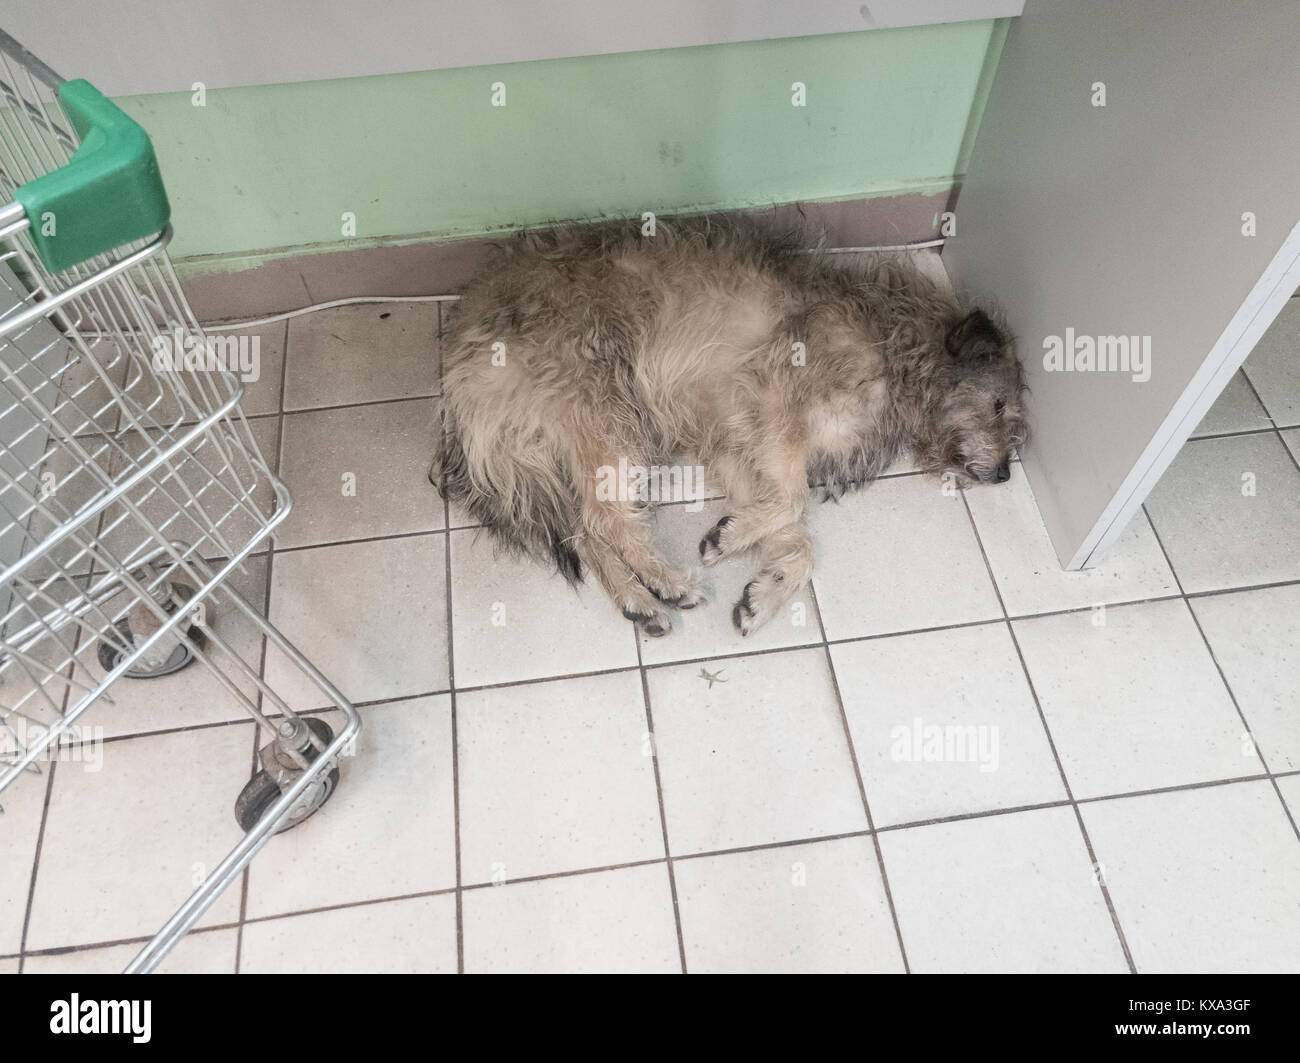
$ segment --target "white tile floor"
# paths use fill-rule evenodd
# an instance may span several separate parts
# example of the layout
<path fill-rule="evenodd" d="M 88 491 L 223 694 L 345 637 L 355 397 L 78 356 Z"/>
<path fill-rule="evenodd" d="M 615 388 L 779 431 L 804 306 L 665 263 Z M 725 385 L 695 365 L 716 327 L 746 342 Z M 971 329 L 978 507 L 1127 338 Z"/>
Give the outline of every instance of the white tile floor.
<path fill-rule="evenodd" d="M 1300 969 L 1300 465 L 1300 416 L 1300 302 L 1293 302 L 1109 557 L 1088 573 L 1060 572 L 1022 474 L 1007 486 L 947 495 L 936 481 L 903 472 L 815 514 L 816 586 L 750 642 L 730 630 L 729 607 L 747 576 L 742 563 L 711 572 L 717 596 L 661 640 L 641 639 L 591 587 L 575 592 L 539 567 L 496 555 L 489 538 L 447 509 L 425 482 L 438 388 L 435 307 L 351 308 L 298 318 L 269 348 L 284 367 L 279 403 L 258 397 L 258 430 L 275 439 L 296 509 L 242 588 L 361 705 L 366 725 L 336 796 L 318 817 L 274 841 L 166 963 L 164 970 L 269 971 L 1172 971 Z M 66 762 L 5 794 L 0 876 L 0 972 L 118 970 L 237 833 L 230 807 L 255 753 L 255 729 L 194 671 L 153 684 L 116 687 L 117 704 L 94 709 L 107 735 L 101 772 Z M 726 503 L 661 508 L 655 530 L 666 552 L 686 560 Z M 285 683 L 284 664 L 268 654 L 266 676 Z M 216 623 L 234 641 L 242 629 L 233 615 Z M 289 683 L 304 710 L 319 699 Z"/>

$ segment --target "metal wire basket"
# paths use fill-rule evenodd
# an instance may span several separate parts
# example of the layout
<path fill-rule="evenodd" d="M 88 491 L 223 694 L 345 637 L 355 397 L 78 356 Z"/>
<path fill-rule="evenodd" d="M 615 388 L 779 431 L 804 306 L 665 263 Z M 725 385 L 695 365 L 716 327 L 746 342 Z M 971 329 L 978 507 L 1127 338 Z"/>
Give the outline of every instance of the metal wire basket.
<path fill-rule="evenodd" d="M 297 824 L 323 805 L 339 781 L 338 761 L 359 730 L 359 715 L 346 698 L 228 582 L 289 512 L 290 497 L 268 465 L 239 407 L 243 389 L 231 347 L 205 335 L 190 309 L 165 249 L 170 239 L 169 211 L 153 152 L 143 130 L 84 81 L 68 83 L 0 31 L 0 204 L 0 283 L 0 791 L 77 744 L 77 719 L 121 678 L 129 682 L 170 674 L 197 661 L 257 721 L 269 739 L 260 754 L 261 769 L 239 794 L 235 811 L 246 834 L 127 968 L 128 972 L 149 972 L 276 832 Z M 260 652 L 242 656 L 212 624 L 222 610 L 237 610 L 345 716 L 337 735 L 318 715 L 301 716 L 263 679 Z"/>

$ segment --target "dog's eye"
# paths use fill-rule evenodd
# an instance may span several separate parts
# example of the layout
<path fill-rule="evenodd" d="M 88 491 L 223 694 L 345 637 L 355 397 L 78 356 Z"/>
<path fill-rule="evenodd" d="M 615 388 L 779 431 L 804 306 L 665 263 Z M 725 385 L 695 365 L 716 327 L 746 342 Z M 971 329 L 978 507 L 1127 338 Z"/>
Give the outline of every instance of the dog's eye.
<path fill-rule="evenodd" d="M 995 416 L 1001 417 L 1005 409 L 1005 403 L 1001 400 L 996 400 L 994 407 Z"/>

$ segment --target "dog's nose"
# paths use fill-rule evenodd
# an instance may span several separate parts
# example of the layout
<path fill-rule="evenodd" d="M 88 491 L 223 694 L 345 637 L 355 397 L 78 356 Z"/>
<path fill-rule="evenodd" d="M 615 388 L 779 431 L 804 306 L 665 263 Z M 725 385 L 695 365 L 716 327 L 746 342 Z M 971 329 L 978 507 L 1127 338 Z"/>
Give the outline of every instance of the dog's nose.
<path fill-rule="evenodd" d="M 1005 460 L 994 470 L 993 483 L 1005 483 L 1010 477 L 1009 460 Z"/>

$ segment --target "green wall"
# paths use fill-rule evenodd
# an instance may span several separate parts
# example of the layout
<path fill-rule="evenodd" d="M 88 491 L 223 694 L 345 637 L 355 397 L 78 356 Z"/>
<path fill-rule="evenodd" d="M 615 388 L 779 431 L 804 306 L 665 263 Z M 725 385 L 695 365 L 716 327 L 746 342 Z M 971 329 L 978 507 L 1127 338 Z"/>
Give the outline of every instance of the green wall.
<path fill-rule="evenodd" d="M 1006 23 L 979 22 L 211 91 L 201 108 L 185 93 L 129 97 L 118 100 L 154 137 L 173 206 L 174 256 L 218 255 L 232 268 L 269 253 L 482 234 L 498 228 L 609 214 L 734 208 L 783 202 L 943 190 L 962 172 Z M 356 238 L 345 240 L 340 228 L 345 210 L 356 214 Z M 807 107 L 791 106 L 791 83 L 807 85 Z M 491 106 L 492 83 L 505 82 L 506 107 Z"/>

